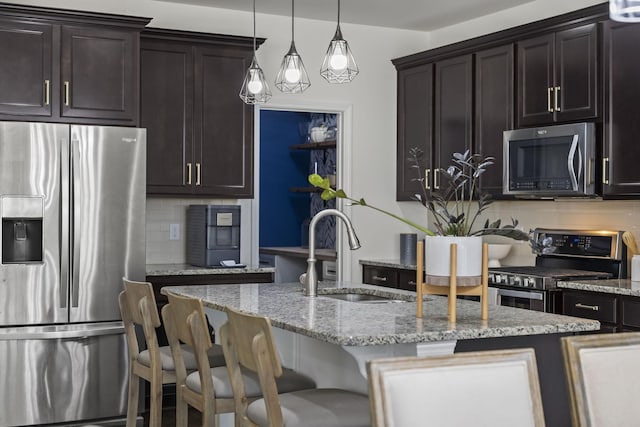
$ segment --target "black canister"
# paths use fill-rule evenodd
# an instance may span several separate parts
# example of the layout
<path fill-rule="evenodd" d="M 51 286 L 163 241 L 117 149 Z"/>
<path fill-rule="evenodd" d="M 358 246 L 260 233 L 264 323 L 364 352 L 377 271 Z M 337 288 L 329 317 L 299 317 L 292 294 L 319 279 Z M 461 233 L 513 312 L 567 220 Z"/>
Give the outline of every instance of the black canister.
<path fill-rule="evenodd" d="M 417 233 L 400 233 L 400 263 L 406 265 L 416 265 L 416 257 Z"/>

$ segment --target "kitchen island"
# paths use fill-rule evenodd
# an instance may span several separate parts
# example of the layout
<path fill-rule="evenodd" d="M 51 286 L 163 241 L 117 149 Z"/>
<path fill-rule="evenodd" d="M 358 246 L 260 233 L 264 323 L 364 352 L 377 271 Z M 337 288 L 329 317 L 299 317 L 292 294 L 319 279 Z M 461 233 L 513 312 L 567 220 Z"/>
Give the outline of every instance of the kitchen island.
<path fill-rule="evenodd" d="M 447 298 L 429 295 L 423 303 L 423 319 L 415 318 L 415 293 L 370 285 L 351 285 L 343 283 L 327 282 L 320 285 L 318 290 L 319 296 L 314 298 L 304 296 L 300 284 L 258 284 L 163 287 L 162 293 L 173 292 L 180 295 L 203 299 L 210 320 L 216 329 L 225 321 L 224 308 L 229 307 L 270 318 L 284 365 L 306 373 L 315 379 L 320 387 L 336 386 L 363 392 L 367 391 L 365 363 L 372 358 L 414 355 L 423 356 L 485 349 L 531 347 L 536 349 L 547 425 L 570 425 L 570 419 L 559 342 L 559 336 L 586 331 L 598 331 L 600 325 L 597 321 L 491 305 L 487 322 L 480 319 L 480 303 L 459 299 L 457 307 L 457 324 L 447 322 Z M 325 295 L 357 292 L 391 298 L 386 302 L 365 303 L 344 301 Z"/>

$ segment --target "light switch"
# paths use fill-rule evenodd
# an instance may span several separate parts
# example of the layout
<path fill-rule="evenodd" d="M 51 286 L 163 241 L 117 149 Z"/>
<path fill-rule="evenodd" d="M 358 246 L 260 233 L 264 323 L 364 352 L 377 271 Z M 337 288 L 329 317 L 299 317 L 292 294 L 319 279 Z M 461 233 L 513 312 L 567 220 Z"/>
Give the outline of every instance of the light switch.
<path fill-rule="evenodd" d="M 170 228 L 169 239 L 175 241 L 180 240 L 180 224 L 170 224 Z"/>

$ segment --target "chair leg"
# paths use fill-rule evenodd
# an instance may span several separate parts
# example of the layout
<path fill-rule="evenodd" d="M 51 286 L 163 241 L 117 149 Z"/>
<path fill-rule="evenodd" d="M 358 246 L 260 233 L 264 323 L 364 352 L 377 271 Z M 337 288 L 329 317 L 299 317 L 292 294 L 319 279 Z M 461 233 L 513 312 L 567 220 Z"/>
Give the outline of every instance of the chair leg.
<path fill-rule="evenodd" d="M 129 377 L 128 402 L 127 414 L 126 427 L 135 427 L 136 425 L 138 408 L 139 392 L 139 385 L 140 381 L 139 377 L 134 374 L 132 368 L 130 368 Z"/>
<path fill-rule="evenodd" d="M 188 407 L 187 403 L 183 400 L 182 396 L 181 387 L 176 386 L 176 427 L 188 427 Z"/>
<path fill-rule="evenodd" d="M 202 427 L 217 427 L 217 423 L 215 407 L 215 403 L 211 399 L 207 399 L 203 405 L 202 420 Z"/>
<path fill-rule="evenodd" d="M 152 381 L 150 384 L 150 412 L 149 427 L 161 427 L 162 421 L 162 385 L 161 381 Z"/>

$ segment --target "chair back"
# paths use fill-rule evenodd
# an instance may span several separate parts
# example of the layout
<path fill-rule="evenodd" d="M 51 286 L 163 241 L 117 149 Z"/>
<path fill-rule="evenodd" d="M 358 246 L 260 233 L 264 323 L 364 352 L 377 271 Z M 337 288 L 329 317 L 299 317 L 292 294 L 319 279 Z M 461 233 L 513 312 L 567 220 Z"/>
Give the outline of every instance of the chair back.
<path fill-rule="evenodd" d="M 194 298 L 184 297 L 171 293 L 167 293 L 168 300 L 173 320 L 172 324 L 175 328 L 176 338 L 181 342 L 195 348 L 198 345 L 204 345 L 206 352 L 212 345 L 211 338 L 208 333 L 204 333 L 203 341 L 195 341 L 192 332 L 188 319 L 190 315 L 195 313 L 194 319 L 201 323 L 197 326 L 205 331 L 208 331 L 206 318 L 204 313 L 204 309 L 201 300 Z"/>
<path fill-rule="evenodd" d="M 454 427 L 466 425 L 515 426 L 544 426 L 544 417 L 534 349 L 522 349 L 460 353 L 449 356 L 418 358 L 411 357 L 371 360 L 368 365 L 370 407 L 373 427 L 402 427 L 416 425 L 416 420 L 431 420 L 440 427 Z"/>
<path fill-rule="evenodd" d="M 270 426 L 283 426 L 283 418 L 275 379 L 283 374 L 281 362 L 276 347 L 269 318 L 243 313 L 227 307 L 228 320 L 220 329 L 223 349 L 234 395 L 236 420 L 238 426 L 254 426 L 247 416 L 248 401 L 246 397 L 242 368 L 258 373 L 258 375 Z"/>
<path fill-rule="evenodd" d="M 572 422 L 574 426 L 612 426 L 637 425 L 640 418 L 640 382 L 634 379 L 640 378 L 640 331 L 614 334 L 601 334 L 563 337 L 561 341 L 567 380 L 571 404 Z"/>
<path fill-rule="evenodd" d="M 160 320 L 151 283 L 145 282 L 134 281 L 123 278 L 124 289 L 119 295 L 119 304 L 128 344 L 130 358 L 135 360 L 139 353 L 139 346 L 134 326 L 138 325 L 142 327 L 146 346 L 150 354 L 152 365 L 161 368 L 159 349 L 156 332 L 156 328 L 160 326 Z"/>

